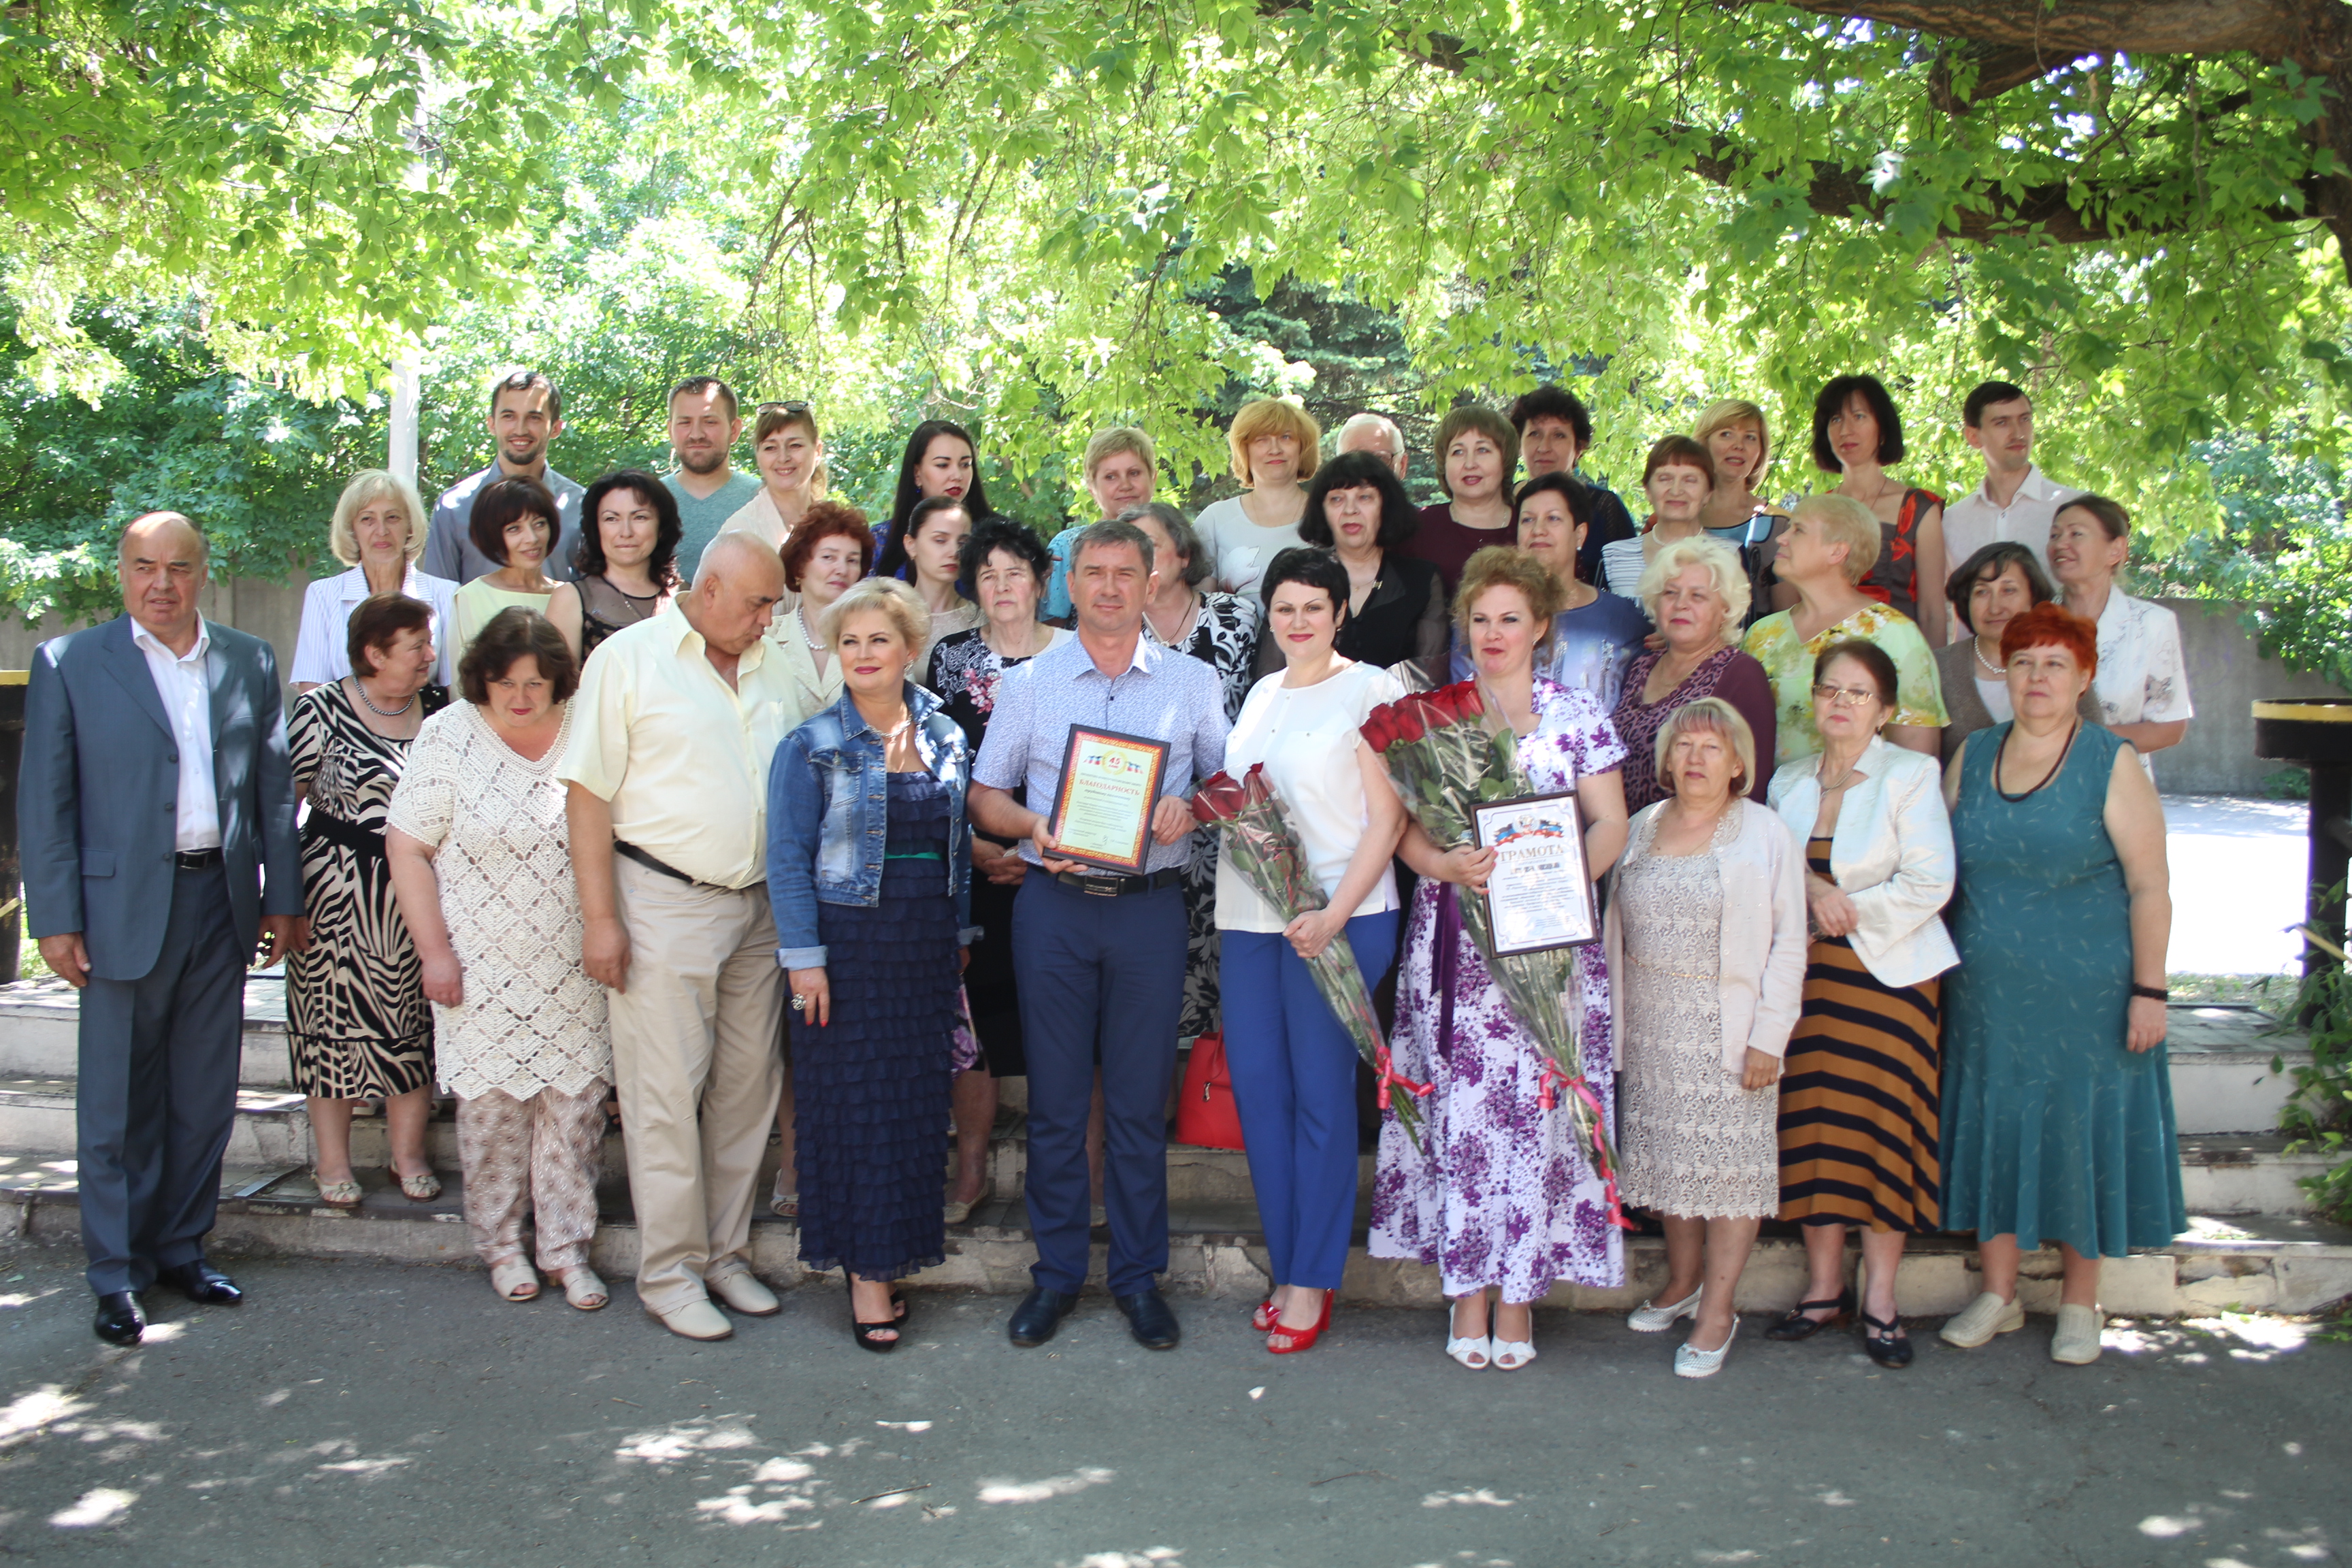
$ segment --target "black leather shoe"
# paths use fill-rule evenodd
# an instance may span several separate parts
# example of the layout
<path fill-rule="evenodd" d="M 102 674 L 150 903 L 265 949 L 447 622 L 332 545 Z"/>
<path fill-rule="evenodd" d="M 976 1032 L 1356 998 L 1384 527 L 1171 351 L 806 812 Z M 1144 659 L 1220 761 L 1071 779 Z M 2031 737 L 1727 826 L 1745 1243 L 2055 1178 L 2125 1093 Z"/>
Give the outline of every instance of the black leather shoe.
<path fill-rule="evenodd" d="M 1055 1334 L 1060 1321 L 1075 1308 L 1078 1297 L 1039 1287 L 1033 1288 L 1012 1315 L 1007 1328 L 1012 1343 L 1026 1348 L 1044 1344 Z"/>
<path fill-rule="evenodd" d="M 1859 1314 L 1864 1347 L 1873 1361 L 1882 1368 L 1898 1369 L 1910 1365 L 1914 1358 L 1914 1346 L 1898 1321 L 1880 1321 L 1864 1310 Z"/>
<path fill-rule="evenodd" d="M 1175 1347 L 1181 1340 L 1181 1328 L 1175 1314 L 1158 1289 L 1148 1289 L 1140 1292 L 1115 1298 L 1116 1305 L 1128 1318 L 1133 1338 L 1147 1348 L 1163 1350 Z"/>
<path fill-rule="evenodd" d="M 202 1258 L 190 1263 L 159 1270 L 157 1282 L 179 1289 L 190 1301 L 201 1304 L 236 1305 L 242 1301 L 242 1291 L 230 1278 Z"/>
<path fill-rule="evenodd" d="M 134 1292 L 127 1290 L 99 1295 L 93 1330 L 101 1340 L 119 1346 L 131 1346 L 141 1342 L 147 1321 Z"/>

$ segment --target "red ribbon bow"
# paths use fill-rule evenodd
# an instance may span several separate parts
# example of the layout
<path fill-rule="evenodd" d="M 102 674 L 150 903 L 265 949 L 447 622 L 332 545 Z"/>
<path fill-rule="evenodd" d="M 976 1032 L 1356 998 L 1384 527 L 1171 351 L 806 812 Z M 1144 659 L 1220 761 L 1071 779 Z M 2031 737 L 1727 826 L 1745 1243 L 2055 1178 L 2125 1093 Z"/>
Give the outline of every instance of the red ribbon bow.
<path fill-rule="evenodd" d="M 1394 1085 L 1417 1096 L 1425 1097 L 1433 1092 L 1433 1084 L 1417 1082 L 1393 1070 L 1391 1054 L 1387 1047 L 1381 1047 L 1377 1052 L 1377 1103 L 1381 1111 L 1389 1110 L 1391 1104 L 1391 1086 Z"/>
<path fill-rule="evenodd" d="M 1585 1077 L 1569 1074 L 1555 1062 L 1546 1058 L 1542 1066 L 1539 1104 L 1547 1113 L 1556 1105 L 1555 1084 L 1564 1087 L 1582 1100 L 1594 1118 L 1594 1125 L 1597 1130 L 1605 1119 L 1602 1107 Z M 1595 1142 L 1595 1162 L 1603 1183 L 1611 1224 L 1631 1231 L 1635 1226 L 1624 1217 L 1618 1194 L 1616 1175 L 1607 1155 L 1596 1138 Z"/>

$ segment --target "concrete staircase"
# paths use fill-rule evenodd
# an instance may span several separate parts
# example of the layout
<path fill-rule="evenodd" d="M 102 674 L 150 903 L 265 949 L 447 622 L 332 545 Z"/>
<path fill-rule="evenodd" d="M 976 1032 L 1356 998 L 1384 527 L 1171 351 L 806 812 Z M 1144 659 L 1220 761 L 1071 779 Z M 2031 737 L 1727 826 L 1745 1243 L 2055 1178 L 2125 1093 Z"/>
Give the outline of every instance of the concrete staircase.
<path fill-rule="evenodd" d="M 2251 1009 L 2177 1007 L 2172 1014 L 2171 1069 L 2191 1228 L 2169 1247 L 2108 1263 L 2102 1295 L 2111 1312 L 2168 1316 L 2232 1309 L 2309 1311 L 2352 1293 L 2352 1231 L 2314 1220 L 2295 1179 L 2325 1166 L 2319 1156 L 2286 1153 L 2275 1125 L 2292 1083 L 2285 1072 L 2308 1046 Z M 429 1147 L 446 1190 L 432 1204 L 412 1204 L 388 1177 L 381 1119 L 354 1123 L 354 1155 L 369 1196 L 355 1213 L 320 1205 L 310 1175 L 310 1133 L 303 1101 L 289 1087 L 281 983 L 258 975 L 249 983 L 239 1110 L 224 1174 L 218 1251 L 472 1264 L 452 1121 L 444 1104 L 431 1125 Z M 0 1236 L 68 1244 L 79 1237 L 74 1190 L 75 995 L 52 981 L 0 988 Z M 1180 1289 L 1231 1298 L 1262 1293 L 1268 1281 L 1245 1158 L 1239 1152 L 1177 1146 L 1169 1149 L 1172 1238 L 1171 1283 Z M 1010 1292 L 1027 1289 L 1032 1254 L 1020 1195 L 1024 1150 L 1016 1084 L 1010 1084 L 990 1156 L 996 1196 L 949 1234 L 947 1261 L 918 1282 Z M 1916 1240 L 1897 1284 L 1906 1314 L 1954 1312 L 1976 1294 L 1973 1253 L 1966 1237 Z M 1343 1294 L 1357 1304 L 1433 1305 L 1439 1298 L 1433 1268 L 1369 1258 L 1361 1247 L 1363 1210 Z M 634 1272 L 637 1245 L 618 1136 L 606 1139 L 596 1267 L 616 1281 Z M 1742 1287 L 1742 1310 L 1774 1312 L 1797 1299 L 1805 1280 L 1801 1244 L 1785 1228 L 1768 1226 Z M 1592 1310 L 1631 1307 L 1664 1280 L 1663 1247 L 1654 1235 L 1628 1238 L 1628 1285 L 1614 1290 L 1559 1287 L 1549 1304 Z M 755 1268 L 784 1285 L 800 1279 L 795 1226 L 767 1215 L 763 1201 L 754 1228 Z M 2029 1257 L 2023 1299 L 2031 1310 L 2055 1307 L 2056 1257 Z M 1372 1159 L 1365 1155 L 1361 1192 L 1368 1208 Z"/>

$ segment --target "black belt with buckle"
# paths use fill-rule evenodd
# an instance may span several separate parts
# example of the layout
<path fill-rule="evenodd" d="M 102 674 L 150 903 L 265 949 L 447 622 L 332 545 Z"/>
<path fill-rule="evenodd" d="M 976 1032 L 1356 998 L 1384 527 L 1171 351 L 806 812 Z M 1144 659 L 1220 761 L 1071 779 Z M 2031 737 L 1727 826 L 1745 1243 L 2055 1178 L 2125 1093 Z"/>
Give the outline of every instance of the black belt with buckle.
<path fill-rule="evenodd" d="M 1047 872 L 1056 882 L 1093 896 L 1117 898 L 1181 886 L 1182 872 L 1176 868 L 1139 876 L 1125 876 L 1066 872 Z"/>
<path fill-rule="evenodd" d="M 741 890 L 703 881 L 666 863 L 635 845 L 616 839 L 614 843 L 614 852 L 649 869 L 697 888 L 723 892 L 730 892 Z"/>
<path fill-rule="evenodd" d="M 223 864 L 223 852 L 218 847 L 191 851 L 174 851 L 174 862 L 176 869 L 192 871 L 210 868 Z"/>

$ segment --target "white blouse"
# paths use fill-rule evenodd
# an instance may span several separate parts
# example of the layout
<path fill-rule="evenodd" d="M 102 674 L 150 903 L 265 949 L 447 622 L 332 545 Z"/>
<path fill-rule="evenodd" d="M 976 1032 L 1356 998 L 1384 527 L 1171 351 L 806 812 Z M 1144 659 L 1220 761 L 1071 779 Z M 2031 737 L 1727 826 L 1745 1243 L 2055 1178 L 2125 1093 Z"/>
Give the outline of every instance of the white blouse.
<path fill-rule="evenodd" d="M 287 679 L 297 684 L 326 685 L 351 674 L 347 645 L 350 616 L 369 595 L 364 569 L 356 566 L 336 575 L 312 581 L 306 591 L 292 666 Z M 449 687 L 460 650 L 456 645 L 455 597 L 458 584 L 419 572 L 413 563 L 406 568 L 400 593 L 425 604 L 431 612 L 429 634 L 437 653 L 436 683 Z"/>
<path fill-rule="evenodd" d="M 1211 565 L 1212 577 L 1219 590 L 1241 595 L 1255 605 L 1260 581 L 1276 555 L 1287 549 L 1303 546 L 1297 527 L 1264 528 L 1249 519 L 1239 497 L 1212 502 L 1193 521 L 1193 530 Z"/>
<path fill-rule="evenodd" d="M 1260 763 L 1307 855 L 1309 872 L 1328 899 L 1336 892 L 1368 825 L 1364 784 L 1357 753 L 1358 731 L 1373 708 L 1402 699 L 1403 685 L 1391 671 L 1357 662 L 1312 687 L 1286 688 L 1284 670 L 1267 675 L 1254 685 L 1230 732 L 1223 766 L 1236 781 Z M 1230 856 L 1218 858 L 1216 921 L 1220 930 L 1279 933 L 1286 923 L 1239 871 Z M 1380 879 L 1349 917 L 1398 908 L 1392 867 L 1383 867 Z"/>
<path fill-rule="evenodd" d="M 606 992 L 582 969 L 583 921 L 568 845 L 564 784 L 555 774 L 572 730 L 569 710 L 554 742 L 536 763 L 515 752 L 471 702 L 459 701 L 424 721 L 388 808 L 387 824 L 434 848 L 442 912 L 463 972 L 463 1004 L 454 1008 L 435 1004 L 437 1072 L 446 1091 L 469 1099 L 494 1089 L 525 1100 L 548 1088 L 571 1096 L 613 1078 Z"/>
<path fill-rule="evenodd" d="M 2098 664 L 2093 685 L 2107 725 L 2168 722 L 2190 719 L 2193 715 L 2177 616 L 2171 611 L 2112 589 L 2096 623 Z"/>

